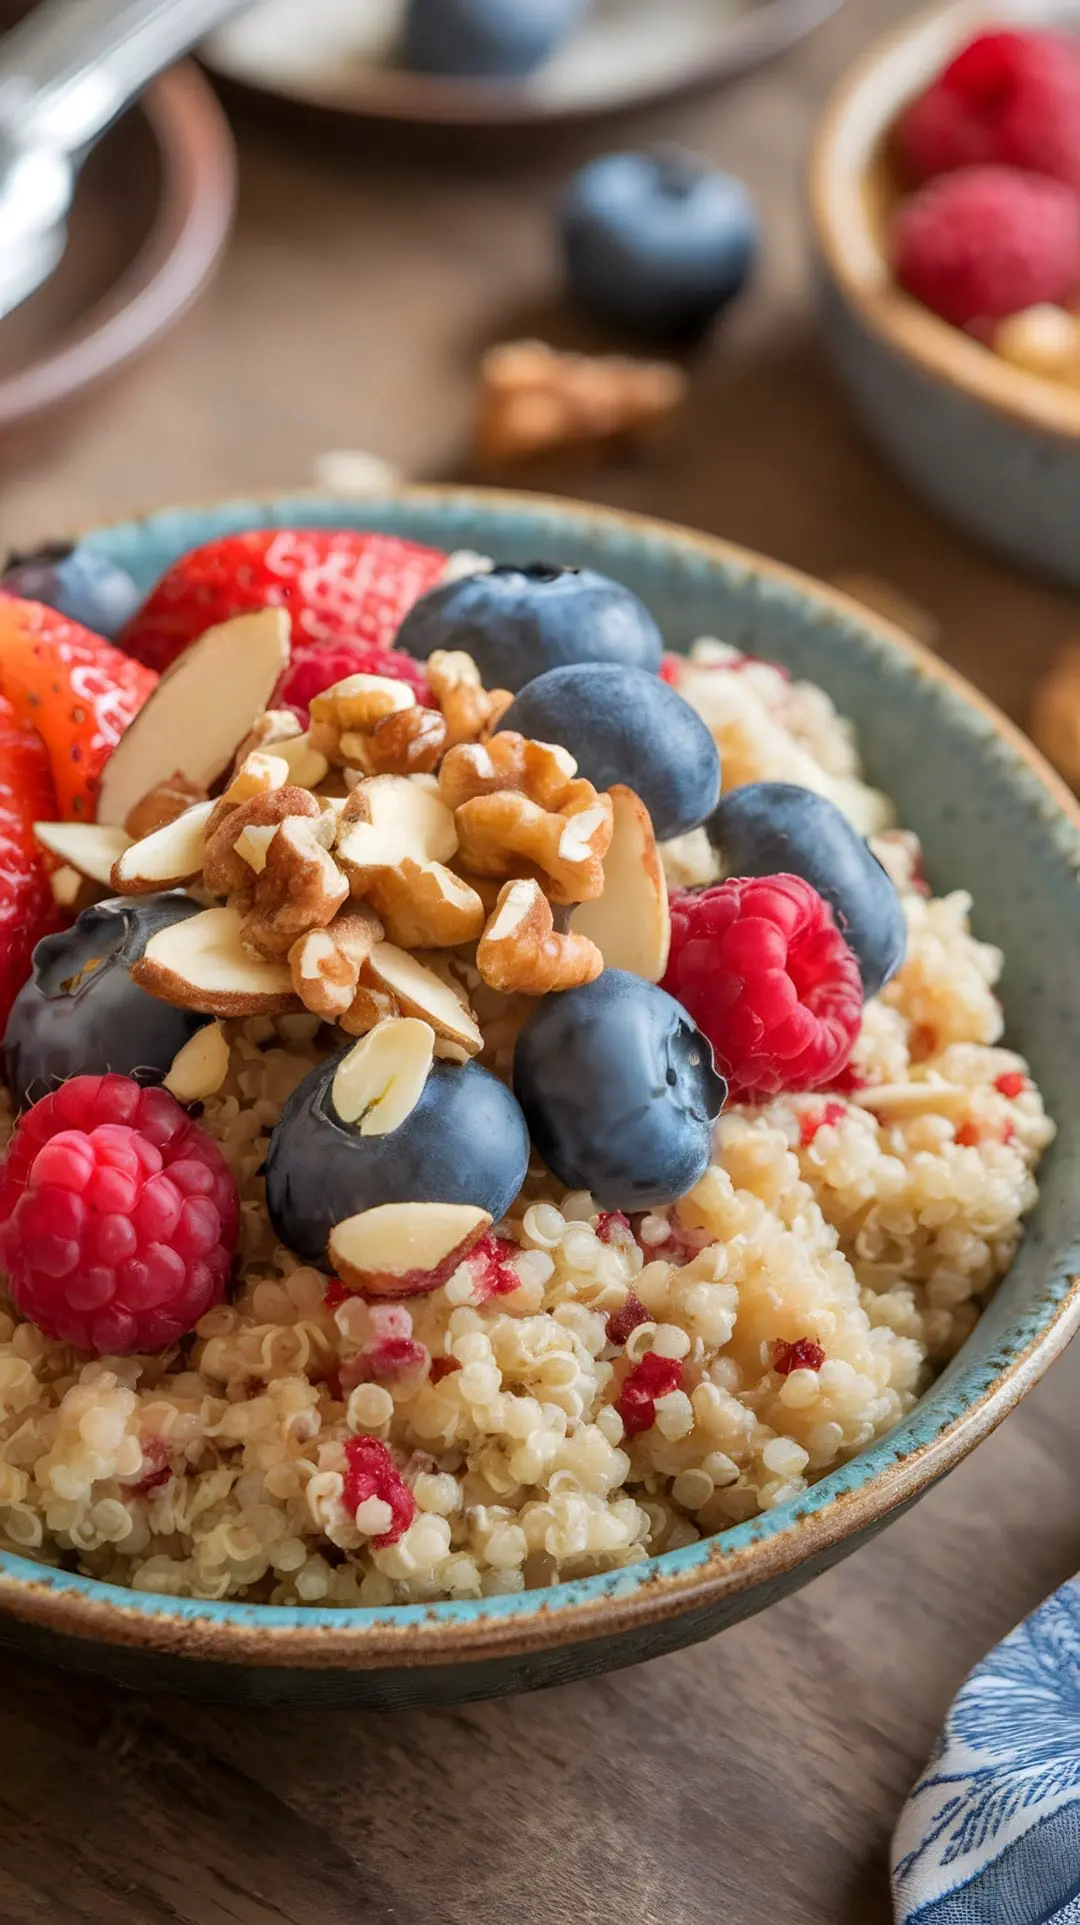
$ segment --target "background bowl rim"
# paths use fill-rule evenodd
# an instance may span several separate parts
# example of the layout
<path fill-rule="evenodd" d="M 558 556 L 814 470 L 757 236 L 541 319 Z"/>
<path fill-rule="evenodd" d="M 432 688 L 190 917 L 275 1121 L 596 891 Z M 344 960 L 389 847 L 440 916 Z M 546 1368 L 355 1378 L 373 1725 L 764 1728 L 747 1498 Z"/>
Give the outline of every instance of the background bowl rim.
<path fill-rule="evenodd" d="M 1040 1326 L 979 1389 L 955 1389 L 963 1405 L 935 1434 L 848 1489 L 835 1488 L 854 1466 L 867 1466 L 894 1432 L 810 1488 L 794 1508 L 764 1514 L 715 1537 L 619 1571 L 507 1597 L 384 1607 L 279 1607 L 132 1591 L 0 1551 L 0 1613 L 65 1636 L 231 1665 L 353 1670 L 477 1661 L 605 1637 L 680 1616 L 784 1575 L 862 1531 L 881 1524 L 964 1458 L 1024 1398 L 1080 1327 L 1080 1275 L 1072 1275 L 1056 1302 L 1032 1310 Z M 974 716 L 1022 764 L 1069 830 L 1080 862 L 1080 804 L 1019 729 L 952 667 L 884 618 L 809 575 L 717 536 L 635 513 L 565 498 L 496 489 L 425 485 L 366 499 L 310 490 L 259 494 L 175 506 L 96 526 L 97 535 L 179 516 L 340 505 L 346 524 L 367 512 L 415 506 L 493 516 L 543 512 L 585 536 L 592 528 L 686 552 L 712 567 L 762 580 L 839 617 Z"/>
<path fill-rule="evenodd" d="M 866 168 L 852 170 L 841 152 L 851 122 L 878 74 L 906 51 L 926 39 L 935 49 L 920 71 L 923 84 L 936 72 L 944 52 L 989 18 L 1007 24 L 1013 16 L 1038 26 L 1020 0 L 948 0 L 908 18 L 873 40 L 845 72 L 829 96 L 812 144 L 806 180 L 812 230 L 829 276 L 861 321 L 879 340 L 941 384 L 960 391 L 1009 420 L 1069 446 L 1080 443 L 1080 392 L 1012 365 L 917 302 L 893 282 L 858 188 Z M 873 117 L 879 140 L 912 90 L 899 86 L 889 90 Z M 1047 14 L 1066 14 L 1080 25 L 1080 8 L 1066 0 L 1040 0 Z"/>

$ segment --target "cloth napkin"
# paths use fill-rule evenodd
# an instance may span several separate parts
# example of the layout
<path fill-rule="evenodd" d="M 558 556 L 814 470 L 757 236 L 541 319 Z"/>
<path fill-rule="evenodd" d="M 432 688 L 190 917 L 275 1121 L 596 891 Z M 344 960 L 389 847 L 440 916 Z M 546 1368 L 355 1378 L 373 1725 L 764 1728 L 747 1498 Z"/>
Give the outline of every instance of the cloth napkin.
<path fill-rule="evenodd" d="M 976 1667 L 955 1699 L 934 1752 L 904 1809 L 893 1842 L 892 1869 L 895 1915 L 899 1925 L 1080 1925 L 1080 1577 L 1076 1577 L 1054 1594 Z"/>

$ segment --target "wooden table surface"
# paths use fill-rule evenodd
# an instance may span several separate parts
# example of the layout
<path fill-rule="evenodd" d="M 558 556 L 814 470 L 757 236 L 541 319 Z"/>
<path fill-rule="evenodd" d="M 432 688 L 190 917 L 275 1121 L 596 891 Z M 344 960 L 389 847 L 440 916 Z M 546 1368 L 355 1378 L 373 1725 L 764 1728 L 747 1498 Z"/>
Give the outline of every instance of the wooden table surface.
<path fill-rule="evenodd" d="M 966 1670 L 1080 1560 L 1074 1461 L 1080 1347 L 971 1460 L 877 1541 L 796 1597 L 709 1644 L 605 1680 L 511 1701 L 434 1714 L 263 1714 L 136 1698 L 0 1657 L 0 1918 L 17 1925 L 510 1925 L 622 1925 L 875 1925 L 889 1917 L 886 1846 L 901 1801 Z M 99 411 L 3 487 L 2 535 L 11 544 L 160 502 L 306 482 L 320 450 L 348 445 L 380 451 L 416 476 L 458 473 L 479 346 L 530 326 L 572 339 L 572 325 L 553 305 L 548 206 L 566 167 L 610 132 L 487 162 L 318 151 L 294 138 L 244 125 L 239 229 L 221 280 L 180 334 Z M 761 198 L 768 239 L 755 291 L 696 364 L 696 404 L 669 449 L 645 466 L 556 476 L 557 485 L 717 531 L 823 575 L 857 571 L 887 577 L 941 619 L 946 654 L 1021 718 L 1038 669 L 1076 620 L 1071 602 L 987 558 L 938 523 L 880 468 L 851 425 L 821 365 L 809 306 L 799 175 L 809 129 L 830 82 L 871 30 L 905 11 L 899 0 L 856 0 L 799 51 L 726 95 L 665 111 L 640 131 L 673 133 L 738 170 Z"/>

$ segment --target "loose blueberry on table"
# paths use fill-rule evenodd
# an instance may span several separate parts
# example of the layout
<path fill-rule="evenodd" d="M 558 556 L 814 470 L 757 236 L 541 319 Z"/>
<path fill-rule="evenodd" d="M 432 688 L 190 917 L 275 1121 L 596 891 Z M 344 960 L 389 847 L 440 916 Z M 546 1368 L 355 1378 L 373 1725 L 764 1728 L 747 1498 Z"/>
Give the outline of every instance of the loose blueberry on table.
<path fill-rule="evenodd" d="M 562 207 L 561 228 L 565 273 L 570 292 L 585 307 L 604 319 L 657 339 L 676 339 L 700 333 L 743 288 L 755 255 L 759 230 L 753 204 L 744 184 L 696 156 L 678 149 L 662 148 L 649 151 L 612 153 L 588 163 L 573 180 Z"/>
<path fill-rule="evenodd" d="M 523 1483 L 542 1482 L 532 1428 L 551 1407 L 568 1466 L 594 1458 L 616 1489 L 659 1477 L 688 1515 L 739 1474 L 720 1442 L 680 1459 L 699 1404 L 723 1420 L 732 1369 L 712 1379 L 700 1360 L 731 1337 L 717 1209 L 769 1212 L 751 1173 L 736 1205 L 723 1143 L 780 1098 L 790 1169 L 816 1167 L 846 1130 L 865 1146 L 924 1087 L 913 1080 L 844 1096 L 867 999 L 886 989 L 904 960 L 905 917 L 891 877 L 833 802 L 791 782 L 748 782 L 726 793 L 713 732 L 678 691 L 684 673 L 634 594 L 592 571 L 512 564 L 451 582 L 445 554 L 380 535 L 254 529 L 178 558 L 124 631 L 149 667 L 18 597 L 0 607 L 0 775 L 18 783 L 10 914 L 0 920 L 0 977 L 14 992 L 2 1063 L 18 1118 L 0 1172 L 0 1257 L 14 1310 L 51 1340 L 104 1359 L 141 1352 L 154 1383 L 211 1376 L 239 1329 L 244 1375 L 206 1405 L 252 1412 L 297 1392 L 287 1420 L 326 1457 L 347 1553 L 359 1538 L 399 1581 L 427 1536 L 450 1537 L 437 1458 L 463 1398 L 483 1413 L 486 1457 L 463 1470 L 495 1517 L 505 1447 Z M 804 1409 L 827 1390 L 832 1323 L 799 1310 L 758 1330 L 740 1306 L 739 1356 L 764 1359 L 765 1396 Z M 1004 1156 L 1033 1093 L 1008 1058 L 976 1118 L 962 1081 L 929 1086 L 953 1155 L 978 1159 L 987 1128 Z M 87 783 L 66 663 L 72 650 L 126 723 Z M 150 1505 L 184 1467 L 161 1436 L 146 1442 L 138 1502 Z M 388 1390 L 432 1397 L 411 1452 L 390 1424 Z M 265 1297 L 291 1306 L 269 1344 L 246 1346 L 252 1303 Z M 674 837 L 693 844 L 701 880 L 667 894 Z M 575 1416 L 577 1367 L 594 1373 L 606 1428 Z M 577 1349 L 544 1377 L 550 1332 Z M 489 1347 L 499 1317 L 505 1326 L 504 1390 Z"/>

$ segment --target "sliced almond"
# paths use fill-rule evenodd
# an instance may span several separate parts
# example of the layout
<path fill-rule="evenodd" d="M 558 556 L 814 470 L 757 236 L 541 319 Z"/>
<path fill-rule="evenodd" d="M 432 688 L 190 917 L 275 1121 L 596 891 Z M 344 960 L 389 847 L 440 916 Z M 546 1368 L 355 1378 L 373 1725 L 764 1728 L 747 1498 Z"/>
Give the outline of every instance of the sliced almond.
<path fill-rule="evenodd" d="M 351 792 L 339 824 L 336 853 L 351 880 L 354 892 L 361 893 L 369 881 L 382 871 L 396 868 L 404 860 L 446 863 L 457 850 L 458 841 L 453 814 L 440 797 L 409 777 L 377 776 L 363 780 Z"/>
<path fill-rule="evenodd" d="M 312 746 L 309 734 L 305 732 L 285 741 L 274 743 L 273 754 L 286 762 L 289 772 L 287 780 L 303 788 L 313 789 L 327 777 L 329 769 L 328 759 Z"/>
<path fill-rule="evenodd" d="M 140 894 L 179 886 L 199 876 L 203 867 L 207 823 L 215 805 L 208 800 L 192 807 L 166 825 L 127 847 L 114 863 L 111 876 L 112 886 L 122 894 Z"/>
<path fill-rule="evenodd" d="M 378 985 L 391 994 L 404 1014 L 421 1018 L 431 1026 L 437 1037 L 460 1054 L 459 1060 L 464 1061 L 481 1051 L 483 1039 L 472 1012 L 455 991 L 432 970 L 404 950 L 388 942 L 374 944 L 366 968 Z"/>
<path fill-rule="evenodd" d="M 163 1085 L 179 1102 L 188 1103 L 203 1101 L 222 1087 L 228 1074 L 230 1062 L 230 1048 L 220 1022 L 211 1021 L 198 1030 L 182 1047 L 175 1057 Z"/>
<path fill-rule="evenodd" d="M 257 795 L 271 793 L 285 786 L 291 779 L 289 761 L 275 750 L 253 750 L 245 757 L 223 793 L 222 799 L 227 802 L 239 804 L 250 800 Z"/>
<path fill-rule="evenodd" d="M 88 881 L 75 869 L 68 865 L 61 865 L 49 874 L 49 885 L 53 900 L 61 909 L 74 909 Z"/>
<path fill-rule="evenodd" d="M 901 1120 L 909 1116 L 934 1113 L 949 1116 L 964 1112 L 970 1107 L 971 1091 L 934 1077 L 905 1083 L 881 1084 L 855 1092 L 852 1100 L 856 1105 L 872 1112 L 884 1121 Z"/>
<path fill-rule="evenodd" d="M 160 781 L 162 769 L 175 769 L 207 791 L 229 767 L 237 745 L 264 711 L 288 658 L 290 625 L 287 614 L 281 609 L 264 609 L 235 618 L 211 629 L 182 653 L 162 679 L 116 747 L 103 772 L 98 805 L 99 823 L 122 824 L 133 807 Z"/>
<path fill-rule="evenodd" d="M 84 878 L 110 886 L 114 863 L 130 845 L 131 838 L 122 827 L 95 823 L 67 822 L 37 822 L 33 824 L 34 835 L 44 848 Z"/>
<path fill-rule="evenodd" d="M 428 1022 L 406 1017 L 382 1021 L 350 1049 L 337 1068 L 331 1088 L 332 1104 L 343 1122 L 357 1125 L 362 1136 L 387 1134 L 398 1128 L 413 1111 L 423 1092 L 434 1057 L 435 1034 Z"/>
<path fill-rule="evenodd" d="M 612 840 L 604 860 L 604 887 L 601 896 L 577 906 L 570 917 L 570 930 L 590 938 L 603 956 L 605 967 L 621 969 L 655 983 L 660 981 L 666 971 L 670 941 L 670 920 L 666 882 L 649 812 L 637 794 L 622 784 L 610 788 L 614 825 Z"/>
<path fill-rule="evenodd" d="M 242 919 L 231 906 L 214 907 L 159 931 L 149 941 L 141 959 L 131 967 L 131 978 L 139 986 L 172 1005 L 222 1017 L 285 1013 L 299 1007 L 287 964 L 254 958 L 241 943 Z"/>
<path fill-rule="evenodd" d="M 431 1292 L 445 1282 L 472 1248 L 491 1226 L 490 1214 L 473 1206 L 461 1204 L 411 1202 L 383 1204 L 343 1220 L 331 1230 L 327 1257 L 340 1281 L 366 1298 L 392 1297 L 399 1298 Z"/>

